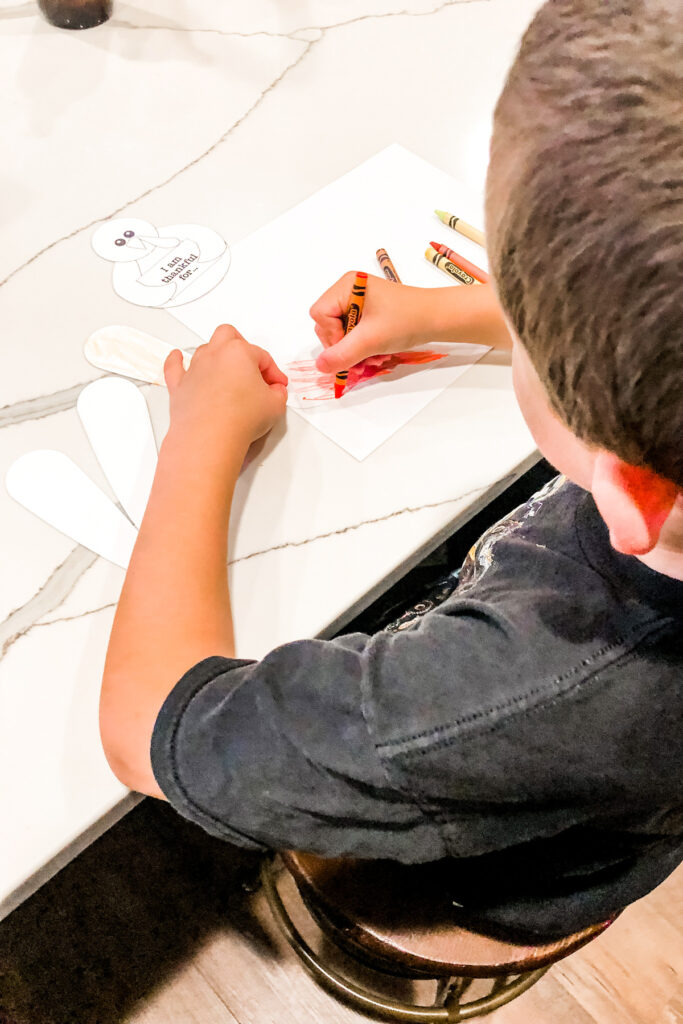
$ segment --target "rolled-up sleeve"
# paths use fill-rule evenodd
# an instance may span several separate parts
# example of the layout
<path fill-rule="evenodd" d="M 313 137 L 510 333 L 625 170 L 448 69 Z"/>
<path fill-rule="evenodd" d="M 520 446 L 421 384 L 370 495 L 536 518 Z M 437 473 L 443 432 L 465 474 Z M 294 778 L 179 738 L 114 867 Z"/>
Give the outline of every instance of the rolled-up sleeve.
<path fill-rule="evenodd" d="M 302 640 L 277 648 L 259 662 L 210 657 L 193 667 L 175 686 L 159 712 L 151 743 L 152 768 L 159 785 L 175 810 L 218 837 L 251 848 L 295 848 L 326 855 L 404 858 L 409 848 L 413 860 L 429 860 L 444 854 L 437 827 L 427 820 L 413 798 L 389 780 L 370 732 L 364 698 L 372 638 L 362 634 L 351 634 L 332 641 Z"/>

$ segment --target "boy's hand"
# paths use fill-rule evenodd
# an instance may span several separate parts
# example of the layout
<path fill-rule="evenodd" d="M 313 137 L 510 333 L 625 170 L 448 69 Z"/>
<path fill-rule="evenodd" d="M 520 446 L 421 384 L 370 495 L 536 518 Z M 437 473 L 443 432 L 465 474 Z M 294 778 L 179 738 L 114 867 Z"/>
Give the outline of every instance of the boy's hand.
<path fill-rule="evenodd" d="M 185 438 L 191 433 L 201 443 L 209 439 L 217 447 L 224 441 L 247 449 L 251 443 L 268 432 L 285 410 L 288 379 L 265 350 L 248 343 L 233 326 L 223 325 L 217 328 L 208 344 L 200 346 L 195 352 L 188 370 L 184 371 L 181 351 L 175 350 L 169 354 L 164 366 L 164 374 L 170 397 L 171 429 L 176 430 Z"/>
<path fill-rule="evenodd" d="M 343 320 L 348 306 L 355 274 L 350 272 L 344 275 L 314 303 L 309 312 L 315 323 L 315 331 L 325 350 L 316 359 L 316 367 L 323 372 L 336 372 L 346 369 L 373 355 L 402 351 L 433 339 L 433 332 L 430 328 L 430 315 L 428 295 L 431 290 L 404 286 L 376 276 L 369 276 L 363 311 L 359 324 L 345 337 Z"/>
<path fill-rule="evenodd" d="M 334 373 L 346 369 L 372 356 L 403 351 L 415 346 L 438 341 L 453 343 L 465 342 L 482 344 L 510 350 L 511 337 L 492 284 L 426 288 L 401 285 L 376 276 L 369 276 L 364 306 L 359 324 L 345 337 L 343 320 L 348 305 L 355 274 L 351 272 L 344 275 L 314 303 L 309 312 L 316 324 L 315 331 L 324 348 L 315 363 L 320 372 Z"/>

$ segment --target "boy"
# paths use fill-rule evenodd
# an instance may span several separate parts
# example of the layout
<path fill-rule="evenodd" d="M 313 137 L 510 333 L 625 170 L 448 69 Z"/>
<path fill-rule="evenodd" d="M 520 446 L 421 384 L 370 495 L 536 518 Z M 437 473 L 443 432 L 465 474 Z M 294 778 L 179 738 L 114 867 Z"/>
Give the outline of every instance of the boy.
<path fill-rule="evenodd" d="M 453 595 L 407 631 L 288 643 L 259 662 L 235 660 L 225 566 L 230 499 L 245 453 L 284 411 L 286 379 L 266 353 L 247 344 L 233 328 L 221 327 L 184 373 L 178 352 L 166 362 L 172 420 L 112 631 L 101 700 L 101 736 L 112 768 L 129 787 L 162 798 L 215 835 L 255 848 L 292 847 L 329 855 L 393 858 L 408 863 L 442 861 L 457 901 L 484 925 L 542 936 L 565 934 L 607 917 L 660 883 L 680 863 L 683 847 L 682 667 L 683 523 L 683 312 L 679 271 L 683 250 L 683 176 L 680 165 L 683 26 L 678 0 L 549 0 L 529 28 L 496 110 L 487 193 L 487 234 L 497 295 L 488 287 L 419 290 L 371 278 L 362 322 L 345 340 L 341 325 L 352 278 L 342 278 L 311 310 L 323 347 L 319 367 L 338 371 L 369 355 L 437 338 L 479 340 L 512 348 L 514 390 L 541 452 L 565 474 L 481 539 Z"/>

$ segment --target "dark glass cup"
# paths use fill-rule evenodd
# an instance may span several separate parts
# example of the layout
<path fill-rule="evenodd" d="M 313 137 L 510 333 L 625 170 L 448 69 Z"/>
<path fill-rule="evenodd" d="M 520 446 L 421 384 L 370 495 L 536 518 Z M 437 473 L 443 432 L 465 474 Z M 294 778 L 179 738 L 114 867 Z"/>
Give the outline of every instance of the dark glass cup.
<path fill-rule="evenodd" d="M 52 24 L 58 27 L 70 29 L 82 29 L 92 27 L 104 23 L 112 14 L 113 0 L 38 0 L 39 7 L 46 19 Z"/>

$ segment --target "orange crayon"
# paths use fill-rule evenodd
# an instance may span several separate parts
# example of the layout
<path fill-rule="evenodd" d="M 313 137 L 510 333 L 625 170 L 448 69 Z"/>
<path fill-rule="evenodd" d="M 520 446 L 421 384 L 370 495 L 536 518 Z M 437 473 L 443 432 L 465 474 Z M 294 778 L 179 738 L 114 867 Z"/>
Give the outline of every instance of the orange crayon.
<path fill-rule="evenodd" d="M 361 317 L 365 298 L 368 274 L 364 272 L 357 272 L 352 289 L 349 303 L 345 317 L 345 336 L 358 324 Z M 345 389 L 348 376 L 348 370 L 344 370 L 337 373 L 335 377 L 334 390 L 335 399 L 340 398 Z"/>
<path fill-rule="evenodd" d="M 376 255 L 381 268 L 384 274 L 387 279 L 396 283 L 401 283 L 400 279 L 394 266 L 386 250 L 381 248 L 377 250 Z"/>
<path fill-rule="evenodd" d="M 452 263 L 481 283 L 488 283 L 489 279 L 489 275 L 481 268 L 445 245 L 433 241 L 429 243 L 433 249 L 445 257 Z"/>

